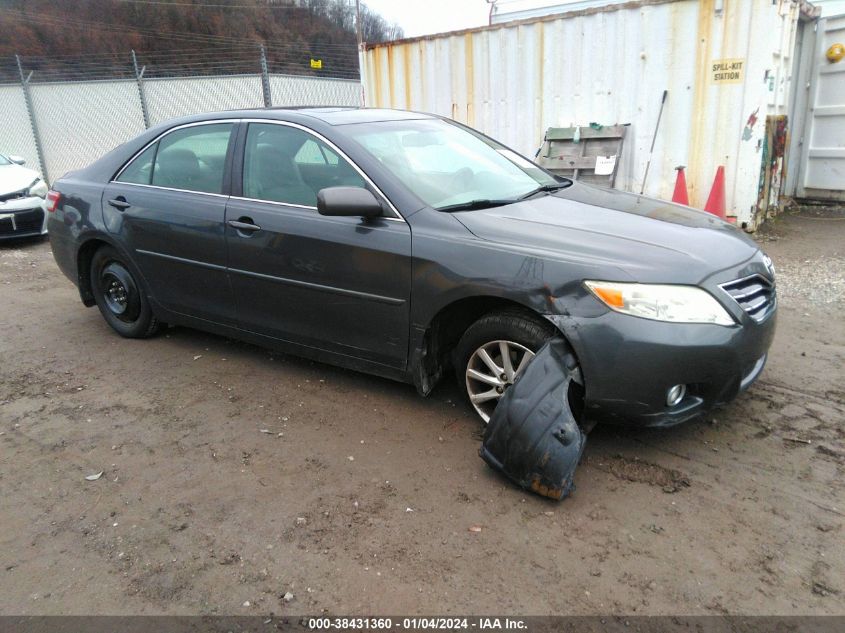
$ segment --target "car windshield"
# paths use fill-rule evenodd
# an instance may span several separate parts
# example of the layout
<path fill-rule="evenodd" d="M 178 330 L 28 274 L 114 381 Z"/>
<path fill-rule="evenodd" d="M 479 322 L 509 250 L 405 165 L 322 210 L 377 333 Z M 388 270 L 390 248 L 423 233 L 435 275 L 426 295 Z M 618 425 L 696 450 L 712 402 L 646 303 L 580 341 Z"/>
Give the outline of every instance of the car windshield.
<path fill-rule="evenodd" d="M 510 203 L 544 189 L 558 188 L 568 185 L 568 181 L 560 181 L 521 156 L 499 144 L 467 129 L 439 119 L 424 119 L 353 124 L 346 126 L 344 131 L 361 145 L 422 200 L 433 208 L 441 210 L 474 209 Z"/>
<path fill-rule="evenodd" d="M 4 165 L 8 165 L 12 164 L 7 157 L 1 154 L 0 155 L 0 166 Z"/>

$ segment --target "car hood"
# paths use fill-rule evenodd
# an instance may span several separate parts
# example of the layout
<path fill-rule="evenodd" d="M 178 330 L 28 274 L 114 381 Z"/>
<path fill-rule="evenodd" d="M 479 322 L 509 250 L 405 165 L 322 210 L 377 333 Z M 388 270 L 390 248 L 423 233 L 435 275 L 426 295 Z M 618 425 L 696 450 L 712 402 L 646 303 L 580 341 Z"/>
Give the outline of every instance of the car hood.
<path fill-rule="evenodd" d="M 38 172 L 15 164 L 0 166 L 0 195 L 12 193 L 28 188 L 39 176 Z"/>
<path fill-rule="evenodd" d="M 671 203 L 623 192 L 574 183 L 570 187 L 549 195 L 489 209 L 453 213 L 455 217 L 478 238 L 557 259 L 568 260 L 581 266 L 614 267 L 623 273 L 617 281 L 625 280 L 645 282 L 697 283 L 716 272 L 745 262 L 757 253 L 759 247 L 744 232 L 710 214 Z"/>

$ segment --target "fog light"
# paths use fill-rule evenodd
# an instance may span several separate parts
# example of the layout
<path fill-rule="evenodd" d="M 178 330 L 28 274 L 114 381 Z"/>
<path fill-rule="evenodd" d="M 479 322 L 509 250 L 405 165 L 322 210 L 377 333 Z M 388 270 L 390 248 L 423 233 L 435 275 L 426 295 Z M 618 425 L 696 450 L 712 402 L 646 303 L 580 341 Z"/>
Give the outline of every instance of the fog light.
<path fill-rule="evenodd" d="M 686 385 L 682 384 L 678 384 L 670 388 L 667 392 L 667 397 L 666 401 L 668 406 L 671 407 L 675 406 L 681 402 L 685 396 L 686 392 Z"/>

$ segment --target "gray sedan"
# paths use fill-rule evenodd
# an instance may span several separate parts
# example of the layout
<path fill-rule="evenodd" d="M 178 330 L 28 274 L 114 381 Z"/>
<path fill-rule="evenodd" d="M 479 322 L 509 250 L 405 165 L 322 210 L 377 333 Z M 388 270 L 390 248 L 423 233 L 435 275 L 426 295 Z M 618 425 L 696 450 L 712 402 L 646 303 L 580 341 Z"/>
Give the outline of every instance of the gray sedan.
<path fill-rule="evenodd" d="M 61 269 L 78 286 L 83 304 L 98 307 L 106 321 L 123 337 L 151 337 L 166 323 L 193 327 L 413 384 L 425 396 L 448 371 L 454 371 L 470 406 L 486 422 L 500 397 L 543 343 L 554 336 L 564 338 L 578 360 L 569 400 L 582 423 L 607 422 L 659 426 L 681 423 L 733 398 L 760 376 L 774 332 L 777 305 L 772 263 L 744 233 L 713 216 L 678 205 L 559 179 L 485 135 L 444 118 L 412 112 L 343 108 L 229 111 L 162 123 L 92 164 L 57 181 L 46 202 L 53 253 Z"/>

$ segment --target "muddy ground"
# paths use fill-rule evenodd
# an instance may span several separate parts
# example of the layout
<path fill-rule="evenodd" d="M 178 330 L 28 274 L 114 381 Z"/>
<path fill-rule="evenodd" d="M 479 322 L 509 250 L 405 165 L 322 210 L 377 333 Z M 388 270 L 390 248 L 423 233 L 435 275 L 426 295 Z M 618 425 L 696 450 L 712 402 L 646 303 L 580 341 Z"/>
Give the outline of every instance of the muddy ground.
<path fill-rule="evenodd" d="M 544 501 L 507 485 L 477 457 L 480 427 L 450 380 L 424 400 L 411 387 L 282 355 L 181 327 L 147 342 L 124 340 L 110 331 L 96 309 L 84 309 L 72 284 L 60 274 L 44 241 L 0 245 L 0 614 L 219 614 L 294 613 L 415 614 L 420 613 L 625 614 L 845 614 L 845 478 L 845 214 L 840 210 L 789 211 L 757 236 L 778 266 L 781 292 L 779 327 L 768 367 L 759 382 L 730 406 L 698 422 L 668 430 L 624 431 L 600 427 L 591 434 L 573 497 L 561 503 Z M 87 482 L 84 476 L 101 471 L 101 479 Z"/>

